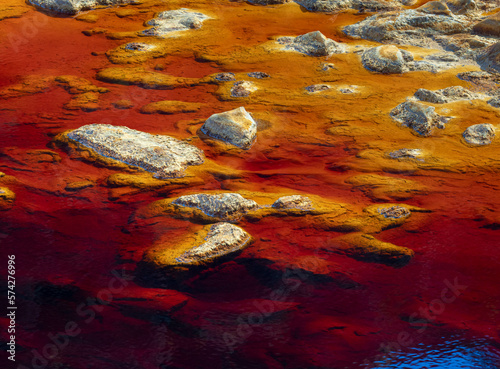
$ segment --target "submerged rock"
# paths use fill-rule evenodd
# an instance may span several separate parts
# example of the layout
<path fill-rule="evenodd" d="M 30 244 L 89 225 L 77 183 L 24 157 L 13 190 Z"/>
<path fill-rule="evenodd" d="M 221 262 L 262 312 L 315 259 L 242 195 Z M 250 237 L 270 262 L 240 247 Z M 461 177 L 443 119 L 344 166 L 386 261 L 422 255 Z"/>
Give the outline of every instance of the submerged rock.
<path fill-rule="evenodd" d="M 121 5 L 135 3 L 137 0 L 27 0 L 29 4 L 33 5 L 46 11 L 62 14 L 74 15 L 84 10 L 90 10 L 98 6 L 106 6 Z"/>
<path fill-rule="evenodd" d="M 9 189 L 5 187 L 0 187 L 0 211 L 7 210 L 11 209 L 14 203 L 16 197 L 14 192 Z"/>
<path fill-rule="evenodd" d="M 405 66 L 406 61 L 401 51 L 396 46 L 390 45 L 384 45 L 369 49 L 362 54 L 362 63 L 365 68 L 372 71 L 389 74 L 396 73 L 402 73 L 408 69 Z"/>
<path fill-rule="evenodd" d="M 448 122 L 449 118 L 437 114 L 434 107 L 411 101 L 406 101 L 392 110 L 390 114 L 391 118 L 402 125 L 411 128 L 416 133 L 422 136 L 430 136 L 435 128 L 444 129 L 444 124 Z"/>
<path fill-rule="evenodd" d="M 221 194 L 199 194 L 182 196 L 172 202 L 172 204 L 184 207 L 193 208 L 197 209 L 207 216 L 223 221 L 235 221 L 239 219 L 250 210 L 257 208 L 259 206 L 255 201 L 247 199 L 236 193 L 225 193 Z"/>
<path fill-rule="evenodd" d="M 199 111 L 203 105 L 198 103 L 180 101 L 166 100 L 147 104 L 140 109 L 141 113 L 146 114 L 152 114 L 156 113 L 165 114 L 186 113 Z"/>
<path fill-rule="evenodd" d="M 273 203 L 272 207 L 278 209 L 290 209 L 311 210 L 313 209 L 312 201 L 308 197 L 299 195 L 293 195 L 281 197 Z"/>
<path fill-rule="evenodd" d="M 244 149 L 249 149 L 255 140 L 257 131 L 257 124 L 249 113 L 245 110 L 244 106 L 230 111 L 215 114 L 208 118 L 201 128 L 201 132 L 211 137 Z"/>
<path fill-rule="evenodd" d="M 345 255 L 361 261 L 374 262 L 389 265 L 395 267 L 400 267 L 404 266 L 410 262 L 414 255 L 413 250 L 378 240 L 374 237 L 366 234 L 355 233 L 330 240 L 328 250 L 337 253 Z"/>
<path fill-rule="evenodd" d="M 414 96 L 421 101 L 433 103 L 438 104 L 442 104 L 456 101 L 477 99 L 482 97 L 461 86 L 452 86 L 444 89 L 433 91 L 425 89 L 418 89 Z"/>
<path fill-rule="evenodd" d="M 209 19 L 209 17 L 202 13 L 193 11 L 188 9 L 183 8 L 176 10 L 172 10 L 161 12 L 153 19 L 148 21 L 146 24 L 153 27 L 142 32 L 142 34 L 149 36 L 155 36 L 162 37 L 167 35 L 172 32 L 181 31 L 200 28 L 205 20 Z"/>
<path fill-rule="evenodd" d="M 334 54 L 343 53 L 347 51 L 346 46 L 340 43 L 338 43 L 326 37 L 319 31 L 316 31 L 295 37 L 282 37 L 277 39 L 278 43 L 285 45 L 285 50 L 289 50 L 298 52 L 312 56 L 328 56 Z"/>
<path fill-rule="evenodd" d="M 491 143 L 495 136 L 495 128 L 492 124 L 488 124 L 484 123 L 485 124 L 476 124 L 471 126 L 467 128 L 463 134 L 463 138 L 468 144 L 476 146 L 481 146 L 491 144 Z"/>
<path fill-rule="evenodd" d="M 153 135 L 135 130 L 122 126 L 115 126 L 104 124 L 89 124 L 67 133 L 68 138 L 94 151 L 99 155 L 154 173 L 155 177 L 160 179 L 181 177 L 188 166 L 201 164 L 205 161 L 203 151 L 192 145 L 169 136 L 161 135 Z"/>

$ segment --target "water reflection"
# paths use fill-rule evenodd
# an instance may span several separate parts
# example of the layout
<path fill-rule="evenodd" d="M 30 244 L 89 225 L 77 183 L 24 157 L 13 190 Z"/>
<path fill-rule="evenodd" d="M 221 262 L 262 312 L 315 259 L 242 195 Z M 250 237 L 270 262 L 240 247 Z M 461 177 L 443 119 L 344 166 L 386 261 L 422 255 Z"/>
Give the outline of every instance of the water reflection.
<path fill-rule="evenodd" d="M 432 368 L 439 369 L 498 369 L 500 366 L 500 347 L 492 340 L 481 338 L 471 340 L 457 339 L 444 341 L 443 337 L 443 342 L 432 346 L 421 344 L 404 352 L 393 353 L 389 356 L 383 359 L 374 361 L 373 363 L 363 367 L 376 368 L 384 368 L 388 369 L 392 368 L 405 369 L 428 369 Z"/>

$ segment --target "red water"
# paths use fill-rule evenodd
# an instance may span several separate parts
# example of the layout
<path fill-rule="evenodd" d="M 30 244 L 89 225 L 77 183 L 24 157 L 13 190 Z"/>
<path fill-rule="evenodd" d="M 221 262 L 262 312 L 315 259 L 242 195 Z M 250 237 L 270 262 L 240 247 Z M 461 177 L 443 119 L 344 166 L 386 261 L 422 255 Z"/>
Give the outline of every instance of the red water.
<path fill-rule="evenodd" d="M 102 110 L 87 113 L 62 110 L 71 97 L 65 90 L 54 85 L 46 92 L 1 101 L 0 170 L 19 181 L 7 186 L 17 194 L 14 208 L 1 214 L 2 272 L 5 287 L 7 255 L 16 255 L 17 352 L 15 364 L 8 360 L 5 367 L 56 368 L 342 368 L 373 367 L 424 368 L 420 361 L 406 362 L 397 355 L 423 346 L 423 358 L 439 351 L 439 344 L 453 342 L 452 348 L 428 367 L 447 368 L 500 368 L 499 224 L 491 220 L 500 204 L 497 172 L 462 173 L 426 172 L 412 178 L 432 189 L 405 202 L 432 210 L 418 226 L 409 223 L 378 235 L 378 239 L 414 249 L 416 255 L 409 265 L 399 269 L 357 261 L 325 251 L 328 241 L 339 234 L 302 226 L 301 219 L 267 218 L 255 223 L 245 222 L 239 224 L 257 240 L 234 260 L 210 269 L 180 288 L 172 286 L 150 286 L 137 278 L 112 295 L 110 304 L 98 305 L 88 300 L 104 296 L 117 271 L 133 277 L 137 260 L 160 236 L 182 234 L 190 222 L 170 219 L 132 221 L 133 211 L 160 198 L 182 194 L 180 189 L 124 195 L 113 202 L 104 181 L 112 171 L 74 160 L 61 150 L 56 150 L 62 159 L 59 163 L 41 163 L 27 159 L 29 150 L 44 149 L 56 133 L 91 123 L 123 125 L 146 132 L 171 134 L 183 139 L 192 136 L 177 121 L 203 120 L 211 114 L 239 106 L 238 102 L 220 102 L 214 95 L 217 86 L 208 85 L 170 90 L 148 90 L 132 86 L 109 85 L 95 80 L 96 71 L 112 65 L 102 53 L 123 43 L 100 35 L 86 37 L 80 32 L 96 26 L 69 18 L 51 18 L 31 10 L 21 18 L 0 21 L 1 87 L 16 84 L 26 75 L 54 76 L 68 74 L 85 78 L 112 91 L 101 97 Z M 244 188 L 259 191 L 279 187 L 322 196 L 358 206 L 367 206 L 374 201 L 342 182 L 357 171 L 330 170 L 363 147 L 363 143 L 341 142 L 319 146 L 305 141 L 290 145 L 276 133 L 269 141 L 281 145 L 271 152 L 263 152 L 268 142 L 261 140 L 249 153 L 219 157 L 211 147 L 200 142 L 208 157 L 221 164 L 246 171 Z M 245 45 L 257 45 L 273 35 L 303 33 L 311 30 L 311 22 L 323 16 L 303 12 L 303 21 L 283 25 L 274 15 L 241 3 L 228 3 L 224 11 L 235 38 Z M 187 55 L 169 55 L 163 59 L 169 74 L 197 78 L 226 69 L 213 63 L 202 63 Z M 137 109 L 146 103 L 164 100 L 178 100 L 207 103 L 203 109 L 194 114 L 156 115 L 141 114 Z M 114 31 L 141 29 L 141 22 L 150 18 L 151 12 L 124 21 L 105 9 L 98 24 Z M 80 331 L 52 353 L 51 336 L 63 331 L 68 322 L 76 322 Z M 244 27 L 230 18 L 231 11 L 242 13 L 248 9 L 262 19 L 262 27 Z M 63 190 L 66 178 L 93 179 L 98 185 L 73 194 Z M 189 188 L 189 192 L 224 189 L 232 184 L 227 180 L 212 179 L 200 186 Z M 453 301 L 444 303 L 442 292 L 452 282 L 464 286 Z M 23 37 L 26 42 L 12 44 L 10 37 L 34 22 L 40 25 Z M 114 109 L 110 102 L 129 98 L 136 107 L 130 110 Z M 308 111 L 300 115 L 275 112 L 294 122 L 312 118 Z M 452 361 L 462 354 L 465 346 L 482 355 L 465 355 L 467 365 Z M 319 27 L 325 34 L 341 36 L 324 22 Z M 346 15 L 338 21 L 343 24 L 356 22 L 360 16 Z M 4 340 L 9 320 L 4 317 L 0 319 Z M 390 347 L 389 353 L 381 353 L 381 347 Z M 159 61 L 145 63 L 149 69 Z"/>

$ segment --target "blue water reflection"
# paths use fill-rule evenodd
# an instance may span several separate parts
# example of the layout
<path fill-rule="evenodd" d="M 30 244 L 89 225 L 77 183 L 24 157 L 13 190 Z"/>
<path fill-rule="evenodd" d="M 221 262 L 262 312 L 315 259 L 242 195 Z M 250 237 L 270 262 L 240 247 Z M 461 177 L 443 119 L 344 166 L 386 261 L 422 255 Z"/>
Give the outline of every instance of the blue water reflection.
<path fill-rule="evenodd" d="M 365 366 L 365 368 L 406 369 L 500 369 L 500 347 L 492 340 L 484 338 L 471 340 L 449 340 L 433 346 L 428 346 L 421 344 L 416 347 L 403 351 L 390 353 L 385 357 Z"/>

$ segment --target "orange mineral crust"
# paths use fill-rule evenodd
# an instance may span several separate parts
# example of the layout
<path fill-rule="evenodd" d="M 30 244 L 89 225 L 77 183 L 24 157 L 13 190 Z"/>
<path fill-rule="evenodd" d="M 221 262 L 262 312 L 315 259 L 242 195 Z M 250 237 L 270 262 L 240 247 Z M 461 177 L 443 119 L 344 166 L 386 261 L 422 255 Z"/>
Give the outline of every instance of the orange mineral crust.
<path fill-rule="evenodd" d="M 164 1 L 156 0 L 92 2 L 91 8 L 61 15 L 46 9 L 51 0 L 4 0 L 0 6 L 0 237 L 5 254 L 16 256 L 16 364 L 32 368 L 239 368 L 500 368 L 499 297 L 500 163 L 498 34 L 494 26 L 499 5 L 494 2 L 385 0 L 319 1 Z M 63 332 L 68 321 L 77 324 L 78 330 L 54 356 L 46 347 L 57 332 Z M 0 326 L 7 331 L 10 321 L 3 317 Z M 8 273 L 2 268 L 2 280 L 7 283 Z M 177 143 L 166 149 L 165 139 Z"/>

